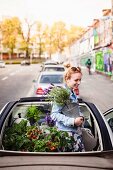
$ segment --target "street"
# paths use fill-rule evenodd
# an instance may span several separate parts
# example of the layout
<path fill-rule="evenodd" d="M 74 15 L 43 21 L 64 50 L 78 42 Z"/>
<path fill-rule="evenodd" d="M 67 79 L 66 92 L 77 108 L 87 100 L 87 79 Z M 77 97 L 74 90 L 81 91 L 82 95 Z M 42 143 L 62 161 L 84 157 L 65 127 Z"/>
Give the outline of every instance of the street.
<path fill-rule="evenodd" d="M 34 85 L 32 81 L 35 79 L 37 79 L 38 75 L 40 72 L 40 65 L 23 66 L 17 65 L 7 65 L 5 69 L 0 69 L 0 110 L 8 101 L 12 101 L 21 98 L 19 97 L 33 96 L 33 89 Z M 96 104 L 99 109 L 103 112 L 113 107 L 113 81 L 109 78 L 105 76 L 96 73 L 92 73 L 92 75 L 88 75 L 88 73 L 86 69 L 84 68 L 82 68 L 83 75 L 81 83 L 79 93 L 80 91 L 80 97 L 84 100 Z"/>
<path fill-rule="evenodd" d="M 6 68 L 0 69 L 0 109 L 9 101 L 17 100 L 22 97 L 31 96 L 33 92 L 34 83 L 33 82 L 34 79 L 37 79 L 38 75 L 40 72 L 40 66 L 37 64 L 28 66 L 14 65 L 6 65 Z"/>

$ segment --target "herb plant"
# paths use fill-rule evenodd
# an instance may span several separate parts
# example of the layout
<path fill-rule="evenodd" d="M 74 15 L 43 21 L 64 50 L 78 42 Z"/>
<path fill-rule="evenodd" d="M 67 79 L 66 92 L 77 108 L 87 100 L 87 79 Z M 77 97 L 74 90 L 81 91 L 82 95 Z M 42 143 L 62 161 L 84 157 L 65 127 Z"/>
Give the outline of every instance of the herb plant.
<path fill-rule="evenodd" d="M 55 102 L 60 105 L 63 105 L 69 101 L 69 98 L 70 94 L 68 90 L 62 87 L 54 87 L 50 92 L 48 96 L 50 99 L 51 100 Z"/>

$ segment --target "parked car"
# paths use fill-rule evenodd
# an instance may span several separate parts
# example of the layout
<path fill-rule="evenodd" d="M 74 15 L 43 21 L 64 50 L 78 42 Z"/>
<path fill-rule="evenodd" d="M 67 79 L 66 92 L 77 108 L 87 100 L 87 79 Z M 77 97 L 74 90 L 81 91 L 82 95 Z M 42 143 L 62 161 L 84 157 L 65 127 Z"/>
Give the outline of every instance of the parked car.
<path fill-rule="evenodd" d="M 0 68 L 5 68 L 5 62 L 2 60 L 0 60 Z"/>
<path fill-rule="evenodd" d="M 46 60 L 48 61 L 43 62 L 42 66 L 41 64 L 42 69 L 41 72 L 43 70 L 46 65 L 57 65 L 58 63 L 54 61 L 50 60 Z"/>
<path fill-rule="evenodd" d="M 43 71 L 65 71 L 65 69 L 63 65 L 45 65 L 42 70 Z"/>
<path fill-rule="evenodd" d="M 28 60 L 23 60 L 22 62 L 21 60 L 21 65 L 30 65 L 30 61 Z"/>
<path fill-rule="evenodd" d="M 85 117 L 84 129 L 88 129 L 92 132 L 94 139 L 93 137 L 94 142 L 92 142 L 92 137 L 89 132 L 89 138 L 83 138 L 84 144 L 85 142 L 85 146 L 86 152 L 43 152 L 31 151 L 34 147 L 35 144 L 37 144 L 35 150 L 39 146 L 45 148 L 41 143 L 35 143 L 38 142 L 39 138 L 34 138 L 34 135 L 30 133 L 30 134 L 24 132 L 25 130 L 23 125 L 23 131 L 17 128 L 13 129 L 14 130 L 11 135 L 11 138 L 8 139 L 9 144 L 5 141 L 7 145 L 5 146 L 3 141 L 7 134 L 7 130 L 11 128 L 14 124 L 19 124 L 22 120 L 26 120 L 26 115 L 29 107 L 34 106 L 38 108 L 39 107 L 43 113 L 45 112 L 45 117 L 47 113 L 51 114 L 52 102 L 48 101 L 46 97 L 25 97 L 27 98 L 22 98 L 16 101 L 11 101 L 7 103 L 0 112 L 0 169 L 8 169 L 12 170 L 17 168 L 22 170 L 27 168 L 28 170 L 33 169 L 33 170 L 37 169 L 41 170 L 46 168 L 47 169 L 61 169 L 59 168 L 71 170 L 73 169 L 76 170 L 81 169 L 79 170 L 85 169 L 83 170 L 91 169 L 95 170 L 104 169 L 113 169 L 113 133 L 112 129 L 113 119 L 113 109 L 106 112 L 105 117 L 98 109 L 95 104 L 80 100 L 79 105 Z M 45 123 L 44 114 L 42 118 L 42 115 L 39 124 L 40 128 L 46 127 L 44 123 Z M 31 142 L 31 140 L 35 141 L 33 145 L 30 147 L 29 143 L 26 143 L 28 139 L 31 134 L 33 139 L 28 140 Z M 14 150 L 14 146 L 9 145 L 11 140 L 11 142 L 15 139 L 17 141 L 13 144 L 17 146 L 17 150 Z M 31 130 L 31 126 L 29 124 L 27 128 Z M 22 146 L 26 147 L 27 149 L 22 150 Z M 13 150 L 4 148 L 8 146 Z M 18 133 L 14 135 L 14 132 L 17 130 Z M 21 133 L 26 134 L 18 137 Z M 48 130 L 46 130 L 45 133 L 48 134 Z M 50 146 L 49 142 L 46 146 Z M 34 128 L 33 133 L 36 133 Z M 48 139 L 51 140 L 52 138 Z M 24 141 L 21 140 L 24 139 Z"/>
<path fill-rule="evenodd" d="M 50 60 L 45 61 L 43 64 L 46 65 L 57 65 L 58 63 L 54 61 Z"/>
<path fill-rule="evenodd" d="M 34 96 L 41 96 L 46 95 L 46 89 L 47 91 L 49 87 L 54 86 L 60 86 L 64 87 L 64 83 L 63 76 L 64 72 L 56 71 L 52 72 L 48 71 L 45 71 L 41 72 L 37 80 L 35 80 L 34 89 Z"/>

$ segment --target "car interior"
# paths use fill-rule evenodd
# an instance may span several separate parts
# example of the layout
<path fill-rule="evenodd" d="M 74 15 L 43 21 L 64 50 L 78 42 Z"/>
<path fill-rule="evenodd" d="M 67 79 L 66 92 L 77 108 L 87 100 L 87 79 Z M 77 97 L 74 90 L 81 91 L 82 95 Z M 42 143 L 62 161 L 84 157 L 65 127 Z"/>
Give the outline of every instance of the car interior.
<path fill-rule="evenodd" d="M 7 116 L 3 125 L 3 127 L 1 133 L 1 144 L 0 148 L 3 150 L 5 150 L 3 143 L 3 141 L 5 134 L 4 134 L 6 129 L 11 127 L 13 124 L 14 123 L 20 123 L 20 121 L 24 119 L 26 120 L 26 113 L 29 106 L 35 106 L 41 110 L 44 114 L 43 114 L 38 122 L 39 126 L 44 125 L 45 123 L 45 115 L 48 114 L 46 113 L 51 114 L 52 102 L 48 101 L 42 101 L 40 102 L 21 102 L 16 104 L 16 105 L 10 112 Z M 98 124 L 95 119 L 92 112 L 85 103 L 80 103 L 80 109 L 81 111 L 84 115 L 85 119 L 84 123 L 84 127 L 82 129 L 84 145 L 85 145 L 85 151 L 97 151 L 102 150 L 101 142 L 101 138 L 99 138 L 100 132 L 98 125 Z M 28 122 L 28 126 L 30 126 L 29 121 Z"/>

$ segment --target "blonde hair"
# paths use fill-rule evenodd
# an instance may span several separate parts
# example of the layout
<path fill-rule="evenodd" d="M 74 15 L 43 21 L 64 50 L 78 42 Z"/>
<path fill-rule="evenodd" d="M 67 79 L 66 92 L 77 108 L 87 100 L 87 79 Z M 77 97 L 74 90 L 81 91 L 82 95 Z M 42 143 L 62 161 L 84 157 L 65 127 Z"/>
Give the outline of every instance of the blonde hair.
<path fill-rule="evenodd" d="M 71 78 L 71 75 L 75 73 L 81 73 L 82 75 L 81 68 L 79 67 L 70 67 L 67 71 L 64 76 L 64 80 L 66 81 Z"/>

